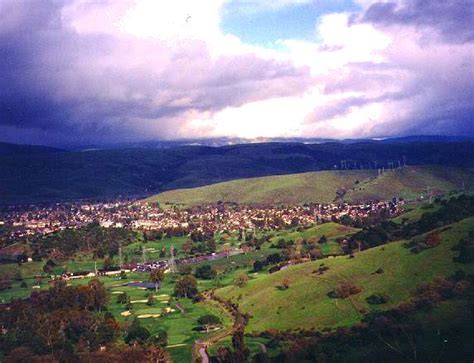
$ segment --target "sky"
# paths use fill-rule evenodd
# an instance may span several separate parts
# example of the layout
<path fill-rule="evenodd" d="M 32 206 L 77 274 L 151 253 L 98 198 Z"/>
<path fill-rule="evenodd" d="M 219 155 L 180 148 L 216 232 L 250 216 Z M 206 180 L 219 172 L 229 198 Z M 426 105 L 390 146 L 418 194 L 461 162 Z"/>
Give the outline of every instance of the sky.
<path fill-rule="evenodd" d="M 413 135 L 474 135 L 474 0 L 133 0 L 0 0 L 0 141 L 8 142 L 53 145 L 101 144 L 166 139 L 233 137 L 245 138 L 274 137 L 362 138 Z"/>

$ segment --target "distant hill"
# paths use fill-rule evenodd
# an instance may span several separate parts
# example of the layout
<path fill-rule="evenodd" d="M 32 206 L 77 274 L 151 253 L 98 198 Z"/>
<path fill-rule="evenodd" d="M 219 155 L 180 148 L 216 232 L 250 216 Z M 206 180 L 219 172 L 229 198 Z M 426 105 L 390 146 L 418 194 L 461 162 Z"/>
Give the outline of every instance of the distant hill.
<path fill-rule="evenodd" d="M 289 143 L 269 143 L 234 145 L 218 147 L 200 146 L 184 146 L 158 149 L 146 148 L 57 152 L 10 153 L 6 155 L 0 155 L 0 204 L 126 197 L 143 197 L 174 189 L 195 187 L 244 178 L 300 173 L 324 170 L 355 169 L 372 169 L 364 173 L 375 173 L 374 168 L 385 166 L 391 161 L 395 166 L 406 158 L 408 165 L 424 165 L 429 164 L 456 167 L 474 167 L 474 142 L 425 142 L 391 143 L 371 141 L 370 142 L 348 143 L 333 142 L 317 144 Z"/>
<path fill-rule="evenodd" d="M 192 205 L 211 203 L 215 203 L 219 201 L 230 202 L 237 202 L 245 204 L 278 204 L 329 203 L 337 200 L 356 201 L 379 200 L 387 200 L 396 196 L 406 198 L 416 198 L 422 195 L 427 195 L 428 189 L 435 194 L 448 191 L 461 189 L 464 181 L 464 187 L 469 189 L 474 188 L 474 170 L 433 166 L 408 166 L 392 171 L 388 171 L 379 176 L 377 171 L 354 170 L 340 171 L 324 171 L 308 173 L 245 179 L 236 180 L 197 188 L 173 190 L 161 193 L 148 199 L 149 201 L 162 203 Z"/>
<path fill-rule="evenodd" d="M 21 145 L 17 144 L 5 143 L 0 142 L 0 156 L 13 155 L 19 155 L 39 153 L 53 153 L 65 151 L 57 148 L 44 146 L 30 145 Z"/>

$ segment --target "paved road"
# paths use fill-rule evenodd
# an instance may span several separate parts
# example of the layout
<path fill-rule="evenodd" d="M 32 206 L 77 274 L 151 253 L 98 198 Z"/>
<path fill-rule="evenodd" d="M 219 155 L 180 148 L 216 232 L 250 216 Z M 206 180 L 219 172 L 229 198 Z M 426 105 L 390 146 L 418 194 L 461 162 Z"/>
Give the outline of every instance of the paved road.
<path fill-rule="evenodd" d="M 202 359 L 201 363 L 209 363 L 209 358 L 206 351 L 205 347 L 200 347 L 199 349 L 199 353 Z"/>
<path fill-rule="evenodd" d="M 267 353 L 267 349 L 265 345 L 261 343 L 258 343 L 258 344 L 260 347 L 262 351 L 262 353 L 265 353 L 263 354 Z"/>

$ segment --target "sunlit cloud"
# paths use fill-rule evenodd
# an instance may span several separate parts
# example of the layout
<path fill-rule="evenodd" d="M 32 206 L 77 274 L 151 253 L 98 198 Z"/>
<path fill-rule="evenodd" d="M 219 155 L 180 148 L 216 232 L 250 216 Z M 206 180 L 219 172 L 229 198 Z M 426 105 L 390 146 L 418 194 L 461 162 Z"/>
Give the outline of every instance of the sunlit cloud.
<path fill-rule="evenodd" d="M 418 0 L 377 3 L 373 1 L 339 1 L 337 10 L 327 13 L 320 9 L 329 6 L 327 1 L 236 1 L 226 0 L 161 2 L 152 0 L 94 1 L 81 0 L 32 2 L 28 1 L 0 0 L 0 62 L 3 66 L 0 79 L 0 141 L 47 143 L 94 143 L 153 139 L 233 136 L 246 137 L 373 137 L 419 133 L 473 134 L 474 94 L 474 42 L 465 20 L 473 16 L 466 1 L 449 1 L 439 6 L 429 6 Z M 307 11 L 309 6 L 321 13 L 308 30 L 314 37 L 300 39 L 288 29 L 287 35 L 269 44 L 247 44 L 236 35 L 223 30 L 223 15 L 233 8 L 262 16 L 284 13 L 283 9 Z M 458 28 L 456 37 L 449 32 Z"/>

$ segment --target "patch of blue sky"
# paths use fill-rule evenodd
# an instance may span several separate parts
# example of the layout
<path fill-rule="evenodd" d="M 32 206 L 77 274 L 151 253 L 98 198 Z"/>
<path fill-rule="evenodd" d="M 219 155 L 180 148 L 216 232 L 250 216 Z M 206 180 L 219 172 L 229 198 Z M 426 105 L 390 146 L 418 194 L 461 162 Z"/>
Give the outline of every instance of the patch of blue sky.
<path fill-rule="evenodd" d="M 280 39 L 294 39 L 312 41 L 317 41 L 316 25 L 320 17 L 326 14 L 341 12 L 353 12 L 360 8 L 351 0 L 314 0 L 313 2 L 307 3 L 296 3 L 292 5 L 270 8 L 260 7 L 253 10 L 248 4 L 244 4 L 237 2 L 227 2 L 221 24 L 221 28 L 223 32 L 233 34 L 240 38 L 244 43 L 273 48 L 277 46 L 276 41 Z"/>

